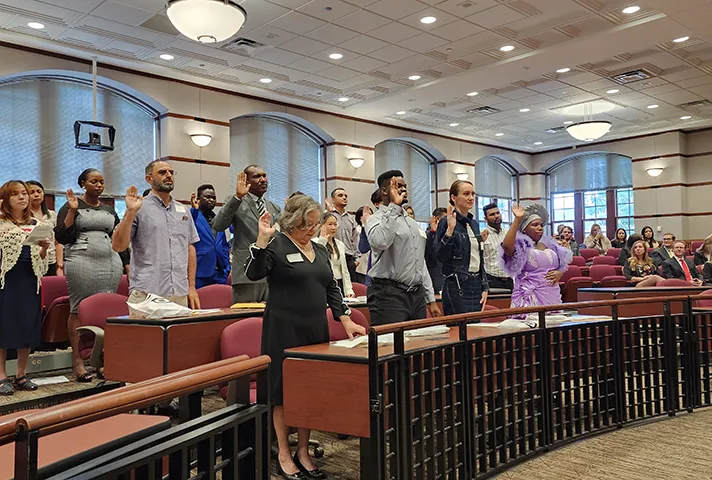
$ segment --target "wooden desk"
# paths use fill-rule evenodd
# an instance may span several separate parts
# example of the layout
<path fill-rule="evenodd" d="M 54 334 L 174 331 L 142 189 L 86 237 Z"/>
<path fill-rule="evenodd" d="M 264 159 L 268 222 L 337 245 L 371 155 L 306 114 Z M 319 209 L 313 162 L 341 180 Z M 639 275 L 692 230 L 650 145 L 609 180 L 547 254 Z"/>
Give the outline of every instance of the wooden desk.
<path fill-rule="evenodd" d="M 174 372 L 220 360 L 219 339 L 224 328 L 240 319 L 263 315 L 263 310 L 240 310 L 222 309 L 221 313 L 188 316 L 165 319 L 134 319 L 126 317 L 109 318 L 106 323 L 104 352 L 105 376 L 110 380 L 134 383 Z"/>
<path fill-rule="evenodd" d="M 662 315 L 664 300 L 670 296 L 691 295 L 698 295 L 710 287 L 691 287 L 654 287 L 646 288 L 626 287 L 604 288 L 586 288 L 578 290 L 578 302 L 605 300 L 614 300 L 649 297 L 661 297 L 660 302 L 632 305 L 622 305 L 618 307 L 618 317 L 629 317 Z M 582 309 L 578 312 L 583 315 L 606 315 L 610 316 L 612 311 L 611 307 L 595 307 Z M 683 312 L 683 302 L 671 302 L 671 314 L 679 314 Z"/>

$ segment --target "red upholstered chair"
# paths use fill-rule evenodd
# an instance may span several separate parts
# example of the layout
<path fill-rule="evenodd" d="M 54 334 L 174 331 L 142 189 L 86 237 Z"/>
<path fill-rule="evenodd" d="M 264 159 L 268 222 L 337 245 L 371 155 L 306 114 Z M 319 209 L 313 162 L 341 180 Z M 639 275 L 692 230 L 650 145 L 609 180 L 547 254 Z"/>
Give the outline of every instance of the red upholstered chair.
<path fill-rule="evenodd" d="M 261 355 L 261 349 L 262 327 L 263 319 L 260 317 L 250 317 L 235 322 L 224 329 L 221 334 L 220 341 L 220 347 L 221 359 L 233 358 L 242 355 L 246 355 L 251 358 L 255 358 Z M 257 391 L 257 379 L 255 373 L 250 378 L 250 403 L 256 403 Z M 227 385 L 221 388 L 221 394 L 223 398 L 227 398 Z"/>
<path fill-rule="evenodd" d="M 617 287 L 625 287 L 629 286 L 628 281 L 626 277 L 621 275 L 616 275 L 612 276 L 607 276 L 603 278 L 600 282 L 600 287 L 604 288 Z"/>
<path fill-rule="evenodd" d="M 594 285 L 594 281 L 589 277 L 578 276 L 569 278 L 565 284 L 563 284 L 562 297 L 562 301 L 565 303 L 578 302 L 578 290 L 582 288 L 592 288 Z"/>
<path fill-rule="evenodd" d="M 660 287 L 689 287 L 692 285 L 691 282 L 687 282 L 686 280 L 678 279 L 672 278 L 674 279 L 666 279 L 660 282 L 655 286 Z"/>
<path fill-rule="evenodd" d="M 330 308 L 326 309 L 329 331 L 330 341 L 337 341 L 347 339 L 348 337 L 343 326 L 339 320 L 334 320 L 332 312 Z M 363 313 L 354 309 L 351 314 L 351 319 L 357 324 L 362 326 L 368 330 L 369 324 Z"/>
<path fill-rule="evenodd" d="M 704 269 L 704 265 L 697 265 L 696 267 L 699 273 L 702 274 Z"/>
<path fill-rule="evenodd" d="M 566 283 L 570 278 L 579 277 L 583 277 L 580 267 L 576 265 L 570 264 L 568 267 L 567 271 L 563 273 L 561 280 L 560 278 L 560 283 Z"/>
<path fill-rule="evenodd" d="M 586 266 L 586 260 L 584 257 L 580 256 L 573 256 L 570 265 L 574 265 L 581 266 L 581 267 Z"/>
<path fill-rule="evenodd" d="M 503 315 L 499 316 L 496 316 L 490 317 L 483 319 L 482 320 L 483 323 L 498 323 L 503 321 L 507 319 L 507 315 Z M 496 307 L 492 305 L 486 304 L 484 308 L 484 311 L 491 312 L 495 312 L 501 310 Z"/>
<path fill-rule="evenodd" d="M 594 282 L 601 282 L 605 277 L 617 275 L 615 269 L 613 265 L 592 265 L 590 270 L 590 274 L 591 278 Z"/>
<path fill-rule="evenodd" d="M 582 248 L 584 249 L 580 249 L 580 255 L 585 259 L 587 263 L 591 262 L 594 257 L 600 256 L 600 253 L 595 249 Z"/>
<path fill-rule="evenodd" d="M 690 247 L 690 251 L 694 253 L 695 252 L 696 252 L 699 247 L 703 245 L 704 241 L 700 240 L 695 240 L 697 241 L 692 241 Z"/>
<path fill-rule="evenodd" d="M 356 282 L 352 282 L 352 286 L 354 293 L 357 297 L 366 296 L 367 294 L 367 286 L 363 284 Z"/>
<path fill-rule="evenodd" d="M 230 273 L 227 278 L 226 280 L 226 284 L 231 286 L 232 284 L 232 274 Z"/>
<path fill-rule="evenodd" d="M 609 256 L 605 255 L 607 256 L 598 256 L 593 258 L 593 265 L 616 265 L 617 261 L 617 256 L 616 258 Z"/>
<path fill-rule="evenodd" d="M 228 308 L 233 304 L 232 299 L 232 289 L 230 285 L 215 284 L 213 285 L 209 285 L 198 289 L 197 291 L 200 300 L 201 308 L 205 309 L 224 308 Z"/>
<path fill-rule="evenodd" d="M 656 249 L 650 248 L 648 248 L 648 255 L 651 256 L 652 256 L 652 255 L 655 250 Z"/>
<path fill-rule="evenodd" d="M 104 328 L 107 318 L 128 315 L 127 296 L 111 293 L 100 293 L 91 296 L 81 301 L 78 310 L 80 340 L 79 345 L 79 355 L 84 360 L 90 359 L 90 365 L 96 368 L 103 367 Z"/>
<path fill-rule="evenodd" d="M 621 248 L 609 248 L 606 253 L 606 256 L 612 257 L 617 260 L 621 250 Z"/>
<path fill-rule="evenodd" d="M 696 305 L 697 307 L 708 308 L 712 308 L 712 299 L 706 299 L 702 300 L 698 300 L 696 301 Z M 700 294 L 704 295 L 712 295 L 712 289 L 704 291 Z"/>
<path fill-rule="evenodd" d="M 67 327 L 67 320 L 70 310 L 68 293 L 66 279 L 64 276 L 47 276 L 42 279 L 41 294 L 43 314 L 41 338 L 43 342 L 52 343 L 66 342 L 68 340 Z"/>
<path fill-rule="evenodd" d="M 129 295 L 129 285 L 128 276 L 126 275 L 122 275 L 119 285 L 119 286 L 116 293 L 128 297 Z"/>

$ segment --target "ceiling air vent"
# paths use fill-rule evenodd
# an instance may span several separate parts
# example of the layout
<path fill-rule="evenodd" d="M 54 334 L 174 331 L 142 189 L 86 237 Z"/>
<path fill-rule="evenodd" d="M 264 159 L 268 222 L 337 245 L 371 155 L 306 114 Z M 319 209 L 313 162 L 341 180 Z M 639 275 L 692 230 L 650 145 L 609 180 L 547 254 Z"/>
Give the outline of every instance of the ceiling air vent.
<path fill-rule="evenodd" d="M 649 79 L 655 76 L 653 73 L 645 69 L 638 69 L 631 71 L 622 73 L 614 75 L 610 77 L 611 79 L 619 84 L 626 84 Z"/>
<path fill-rule="evenodd" d="M 481 116 L 491 115 L 492 114 L 498 113 L 502 110 L 492 107 L 488 106 L 481 106 L 483 107 L 479 107 L 471 109 L 466 110 L 466 113 L 468 113 Z"/>
<path fill-rule="evenodd" d="M 710 100 L 704 99 L 702 100 L 694 101 L 686 103 L 679 105 L 680 108 L 696 108 L 707 107 L 712 106 L 712 102 Z"/>
<path fill-rule="evenodd" d="M 265 44 L 243 37 L 239 37 L 234 40 L 223 45 L 221 49 L 229 51 L 240 54 L 246 56 L 252 56 L 256 54 L 259 50 L 265 47 Z"/>

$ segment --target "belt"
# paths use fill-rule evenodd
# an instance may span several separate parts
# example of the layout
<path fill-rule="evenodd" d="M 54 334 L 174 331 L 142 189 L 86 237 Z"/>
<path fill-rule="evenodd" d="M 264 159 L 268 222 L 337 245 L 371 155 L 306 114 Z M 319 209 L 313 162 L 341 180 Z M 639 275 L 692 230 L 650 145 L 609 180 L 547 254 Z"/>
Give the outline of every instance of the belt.
<path fill-rule="evenodd" d="M 389 285 L 404 290 L 409 293 L 415 292 L 421 288 L 422 284 L 414 285 L 407 285 L 407 284 L 388 279 L 380 278 L 372 278 L 371 282 L 376 284 Z"/>

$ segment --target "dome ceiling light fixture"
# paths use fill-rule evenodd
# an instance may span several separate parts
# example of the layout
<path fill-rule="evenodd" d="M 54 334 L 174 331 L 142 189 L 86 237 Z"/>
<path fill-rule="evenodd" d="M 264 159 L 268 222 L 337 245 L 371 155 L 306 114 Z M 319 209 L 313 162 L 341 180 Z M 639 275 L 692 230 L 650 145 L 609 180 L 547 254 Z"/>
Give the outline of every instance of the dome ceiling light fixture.
<path fill-rule="evenodd" d="M 168 0 L 166 14 L 171 22 L 180 33 L 192 40 L 206 44 L 212 44 L 224 41 L 235 35 L 245 23 L 247 13 L 242 7 L 229 0 Z"/>
<path fill-rule="evenodd" d="M 208 146 L 212 140 L 212 136 L 208 134 L 191 134 L 190 137 L 192 142 L 197 146 L 201 148 Z"/>
<path fill-rule="evenodd" d="M 592 120 L 591 105 L 584 105 L 584 122 L 574 123 L 566 127 L 566 131 L 574 138 L 581 141 L 591 142 L 600 138 L 609 132 L 612 126 L 611 122 L 605 121 L 598 121 Z"/>

